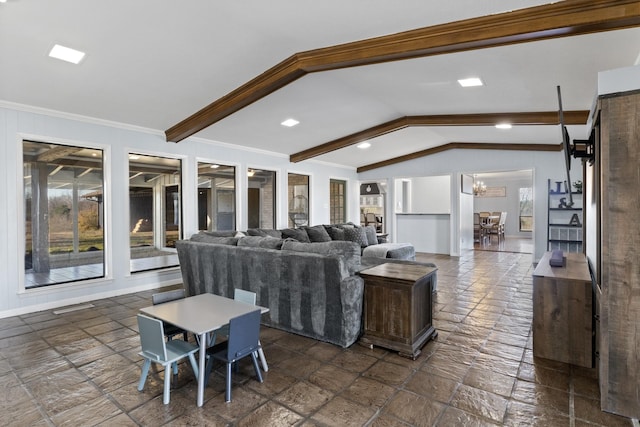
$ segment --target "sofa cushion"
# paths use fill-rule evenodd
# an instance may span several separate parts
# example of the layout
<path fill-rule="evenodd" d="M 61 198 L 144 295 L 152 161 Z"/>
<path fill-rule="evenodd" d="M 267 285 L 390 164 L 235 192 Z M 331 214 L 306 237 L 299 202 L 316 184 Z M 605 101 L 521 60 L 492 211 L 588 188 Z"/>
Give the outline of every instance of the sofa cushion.
<path fill-rule="evenodd" d="M 283 238 L 289 238 L 305 243 L 310 243 L 311 241 L 305 229 L 299 228 L 298 229 L 294 228 L 289 228 L 280 230 Z"/>
<path fill-rule="evenodd" d="M 283 243 L 283 239 L 281 239 L 269 236 L 248 236 L 239 239 L 237 245 L 238 246 L 244 246 L 265 248 L 274 249 L 281 249 Z"/>
<path fill-rule="evenodd" d="M 305 227 L 306 232 L 311 242 L 327 242 L 333 240 L 323 225 L 317 225 L 312 227 Z"/>
<path fill-rule="evenodd" d="M 364 227 L 343 227 L 345 238 L 345 240 L 354 242 L 359 244 L 363 248 L 368 246 L 368 241 L 366 233 Z"/>
<path fill-rule="evenodd" d="M 364 227 L 366 235 L 367 236 L 368 246 L 374 245 L 378 244 L 378 240 L 375 226 L 371 225 L 367 225 L 369 226 Z"/>
<path fill-rule="evenodd" d="M 344 241 L 345 239 L 344 231 L 342 228 L 336 227 L 326 227 L 328 233 L 333 241 Z"/>
<path fill-rule="evenodd" d="M 337 241 L 313 243 L 303 243 L 290 240 L 286 240 L 282 246 L 282 250 L 286 250 L 298 252 L 316 253 L 323 255 L 331 255 L 344 257 L 345 264 L 348 270 L 349 274 L 353 274 L 359 270 L 360 266 L 360 247 L 353 242 L 343 241 Z"/>
<path fill-rule="evenodd" d="M 247 230 L 247 235 L 250 236 L 268 236 L 278 238 L 282 238 L 282 234 L 279 230 L 271 229 L 253 228 Z"/>
<path fill-rule="evenodd" d="M 219 244 L 236 246 L 239 239 L 235 237 L 226 237 L 214 236 L 202 231 L 198 233 L 193 235 L 190 240 L 198 242 L 211 243 Z"/>

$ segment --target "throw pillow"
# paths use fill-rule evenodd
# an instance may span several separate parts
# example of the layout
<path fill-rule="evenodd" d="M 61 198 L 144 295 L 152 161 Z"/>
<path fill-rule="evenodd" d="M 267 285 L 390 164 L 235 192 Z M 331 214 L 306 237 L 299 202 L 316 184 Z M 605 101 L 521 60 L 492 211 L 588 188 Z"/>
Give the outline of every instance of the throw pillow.
<path fill-rule="evenodd" d="M 345 237 L 344 230 L 340 228 L 336 227 L 330 227 L 326 229 L 328 230 L 327 231 L 333 241 L 344 241 Z"/>
<path fill-rule="evenodd" d="M 258 247 L 262 248 L 277 249 L 281 249 L 284 240 L 278 238 L 267 236 L 248 236 L 239 239 L 237 245 L 238 246 Z"/>
<path fill-rule="evenodd" d="M 327 242 L 333 240 L 323 225 L 317 225 L 312 227 L 305 227 L 306 232 L 311 242 Z"/>
<path fill-rule="evenodd" d="M 305 243 L 309 243 L 311 242 L 307 233 L 304 229 L 287 228 L 287 229 L 280 230 L 283 238 L 289 238 Z"/>
<path fill-rule="evenodd" d="M 354 242 L 359 244 L 363 248 L 368 246 L 368 241 L 366 233 L 364 227 L 346 227 L 342 229 L 344 230 L 345 240 Z"/>
<path fill-rule="evenodd" d="M 377 240 L 376 230 L 375 226 L 371 225 L 367 225 L 369 226 L 364 227 L 368 242 L 368 245 L 374 245 L 378 244 L 378 238 Z"/>

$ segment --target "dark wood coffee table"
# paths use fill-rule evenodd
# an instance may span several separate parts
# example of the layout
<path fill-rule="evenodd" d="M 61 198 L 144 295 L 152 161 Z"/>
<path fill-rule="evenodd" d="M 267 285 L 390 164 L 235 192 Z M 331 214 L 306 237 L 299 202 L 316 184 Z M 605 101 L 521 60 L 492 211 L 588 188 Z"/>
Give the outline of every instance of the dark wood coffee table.
<path fill-rule="evenodd" d="M 437 333 L 432 323 L 432 294 L 437 268 L 418 264 L 402 263 L 386 263 L 359 272 L 365 281 L 364 300 L 364 333 L 360 340 L 361 344 L 373 348 L 374 345 L 398 351 L 400 355 L 413 359 L 417 358 L 426 342 L 436 337 Z"/>

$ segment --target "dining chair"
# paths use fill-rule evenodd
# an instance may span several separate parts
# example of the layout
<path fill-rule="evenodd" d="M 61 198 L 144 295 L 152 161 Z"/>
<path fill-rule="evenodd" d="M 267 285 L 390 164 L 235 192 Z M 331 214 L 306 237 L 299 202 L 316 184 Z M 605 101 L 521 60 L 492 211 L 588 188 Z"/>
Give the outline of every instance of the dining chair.
<path fill-rule="evenodd" d="M 225 402 L 231 402 L 232 366 L 246 356 L 251 356 L 254 369 L 258 381 L 262 383 L 263 380 L 256 354 L 260 348 L 259 339 L 261 311 L 259 309 L 231 319 L 229 323 L 229 331 L 228 340 L 207 349 L 207 353 L 209 359 L 205 368 L 205 385 L 207 384 L 213 367 L 214 360 L 219 360 L 226 364 L 226 377 Z"/>
<path fill-rule="evenodd" d="M 177 289 L 175 290 L 158 293 L 152 295 L 152 304 L 157 305 L 176 300 L 185 298 L 185 289 Z M 172 340 L 174 336 L 182 334 L 185 341 L 188 341 L 187 331 L 174 325 L 167 323 L 163 323 L 165 334 L 168 340 Z"/>
<path fill-rule="evenodd" d="M 190 343 L 179 339 L 168 341 L 164 341 L 165 333 L 162 321 L 138 313 L 137 318 L 142 351 L 138 354 L 145 359 L 138 385 L 138 391 L 142 391 L 148 375 L 150 366 L 152 362 L 162 365 L 165 369 L 164 380 L 163 403 L 168 404 L 170 400 L 170 393 L 171 367 L 176 375 L 178 369 L 177 362 L 185 357 L 189 358 L 193 372 L 198 378 L 198 369 L 194 354 L 200 348 Z"/>
<path fill-rule="evenodd" d="M 235 288 L 234 291 L 234 300 L 235 300 L 249 304 L 254 305 L 256 304 L 256 293 L 251 291 Z M 266 372 L 268 371 L 268 365 L 260 341 L 257 342 L 261 345 L 257 351 L 257 355 L 261 364 L 263 370 Z M 229 325 L 226 325 L 214 331 L 215 336 L 213 337 L 212 342 L 215 342 L 215 337 L 219 335 L 225 336 L 229 336 Z"/>
<path fill-rule="evenodd" d="M 477 212 L 473 214 L 474 216 L 473 226 L 474 232 L 474 241 L 479 241 L 477 242 L 482 243 L 483 234 L 483 230 L 481 226 L 480 216 Z"/>
<path fill-rule="evenodd" d="M 498 242 L 500 242 L 500 239 L 504 239 L 505 235 L 505 227 L 507 212 L 495 212 L 498 213 L 499 218 L 496 222 L 492 222 L 490 226 L 487 229 L 489 234 L 495 234 L 498 238 Z"/>

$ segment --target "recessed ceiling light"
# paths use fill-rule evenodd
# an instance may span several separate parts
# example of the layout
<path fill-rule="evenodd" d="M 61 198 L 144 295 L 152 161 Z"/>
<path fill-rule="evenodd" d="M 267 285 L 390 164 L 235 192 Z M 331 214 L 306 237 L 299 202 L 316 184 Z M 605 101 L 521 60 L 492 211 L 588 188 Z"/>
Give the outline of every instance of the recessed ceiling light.
<path fill-rule="evenodd" d="M 140 158 L 140 156 L 134 154 L 130 154 L 129 157 L 130 160 L 136 160 Z"/>
<path fill-rule="evenodd" d="M 58 59 L 76 64 L 80 63 L 84 57 L 85 53 L 77 50 L 66 47 L 57 44 L 50 50 L 49 56 Z"/>
<path fill-rule="evenodd" d="M 497 124 L 494 126 L 498 129 L 511 129 L 512 127 L 512 125 L 508 123 L 500 123 L 502 124 Z"/>
<path fill-rule="evenodd" d="M 483 83 L 481 79 L 476 77 L 472 77 L 474 78 L 459 79 L 458 82 L 462 87 L 468 87 L 483 86 Z"/>
<path fill-rule="evenodd" d="M 297 125 L 298 123 L 299 125 L 299 121 L 291 118 L 281 122 L 281 125 L 288 127 L 292 127 Z"/>
<path fill-rule="evenodd" d="M 213 164 L 209 167 L 215 169 L 216 169 L 220 167 L 220 165 L 218 164 Z"/>
<path fill-rule="evenodd" d="M 372 146 L 371 145 L 369 142 L 364 142 L 357 145 L 357 148 L 362 149 L 366 149 Z"/>

